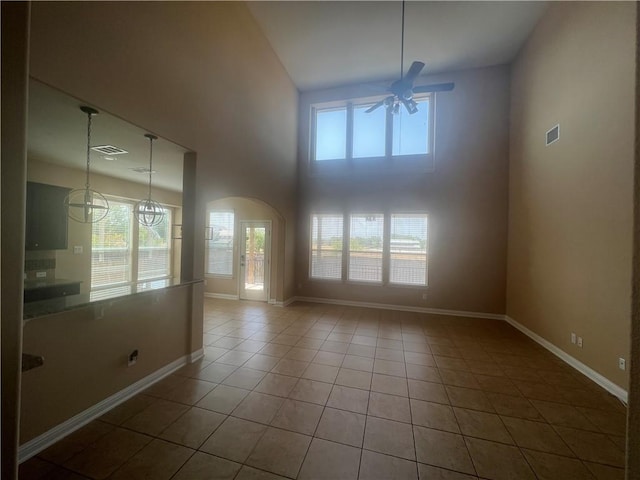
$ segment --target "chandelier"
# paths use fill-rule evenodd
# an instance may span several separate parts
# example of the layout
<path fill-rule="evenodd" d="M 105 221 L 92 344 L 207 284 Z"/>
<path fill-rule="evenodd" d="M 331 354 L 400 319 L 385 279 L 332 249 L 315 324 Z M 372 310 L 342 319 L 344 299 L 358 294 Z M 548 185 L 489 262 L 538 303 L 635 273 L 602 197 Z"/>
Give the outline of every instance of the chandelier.
<path fill-rule="evenodd" d="M 157 139 L 157 136 L 148 133 L 144 136 L 149 139 L 149 170 L 148 197 L 137 202 L 134 208 L 134 214 L 140 224 L 149 227 L 158 225 L 163 221 L 165 213 L 162 205 L 152 199 L 151 194 L 152 177 L 153 171 L 152 167 L 153 147 L 153 141 Z"/>
<path fill-rule="evenodd" d="M 98 111 L 88 106 L 81 106 L 80 110 L 86 114 L 88 118 L 87 127 L 86 169 L 86 177 L 85 188 L 72 190 L 65 198 L 64 203 L 67 214 L 70 218 L 80 223 L 94 223 L 100 221 L 108 214 L 109 208 L 109 204 L 106 198 L 101 194 L 90 187 L 90 153 L 92 117 L 98 114 Z"/>

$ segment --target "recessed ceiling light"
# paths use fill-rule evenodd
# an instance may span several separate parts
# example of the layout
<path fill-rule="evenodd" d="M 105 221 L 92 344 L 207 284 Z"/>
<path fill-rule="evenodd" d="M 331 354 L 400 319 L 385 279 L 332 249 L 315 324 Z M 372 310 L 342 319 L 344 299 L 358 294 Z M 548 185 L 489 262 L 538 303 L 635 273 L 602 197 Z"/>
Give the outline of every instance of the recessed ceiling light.
<path fill-rule="evenodd" d="M 100 153 L 107 155 L 118 155 L 127 154 L 127 151 L 118 147 L 111 145 L 100 145 L 91 147 L 91 149 Z"/>

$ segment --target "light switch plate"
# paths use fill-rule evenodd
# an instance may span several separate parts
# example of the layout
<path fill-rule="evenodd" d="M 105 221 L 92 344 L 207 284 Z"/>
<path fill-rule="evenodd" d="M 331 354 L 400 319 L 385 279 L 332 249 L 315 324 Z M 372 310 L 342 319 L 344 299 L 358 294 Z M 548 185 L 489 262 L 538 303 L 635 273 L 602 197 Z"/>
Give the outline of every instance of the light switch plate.
<path fill-rule="evenodd" d="M 46 278 L 47 273 L 45 272 L 36 272 L 36 278 Z"/>
<path fill-rule="evenodd" d="M 76 254 L 82 254 L 83 252 L 83 246 L 74 246 L 73 249 L 73 253 Z"/>

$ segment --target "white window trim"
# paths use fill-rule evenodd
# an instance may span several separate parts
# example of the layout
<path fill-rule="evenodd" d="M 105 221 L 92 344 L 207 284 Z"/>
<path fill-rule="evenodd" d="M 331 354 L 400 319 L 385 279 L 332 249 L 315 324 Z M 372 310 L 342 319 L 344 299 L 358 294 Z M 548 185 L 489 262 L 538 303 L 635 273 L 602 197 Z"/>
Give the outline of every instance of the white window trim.
<path fill-rule="evenodd" d="M 90 284 L 90 292 L 97 292 L 111 289 L 118 288 L 156 281 L 166 280 L 173 277 L 174 265 L 174 253 L 175 255 L 174 240 L 171 234 L 171 223 L 169 226 L 169 233 L 168 244 L 170 261 L 169 262 L 169 272 L 166 276 L 143 279 L 138 279 L 138 262 L 139 240 L 139 229 L 140 225 L 132 213 L 131 222 L 131 253 L 129 258 L 130 262 L 130 281 L 120 282 L 94 287 Z M 106 198 L 115 202 L 128 204 L 134 207 L 137 202 L 130 199 L 111 195 L 105 195 Z M 159 204 L 165 209 L 169 210 L 172 222 L 175 214 L 174 207 L 164 204 Z M 91 272 L 90 279 L 90 283 L 92 283 L 93 278 Z M 91 244 L 91 256 L 94 251 Z"/>
<path fill-rule="evenodd" d="M 210 226 L 210 212 L 229 213 L 233 214 L 234 223 L 233 228 L 234 235 L 233 239 L 232 256 L 232 261 L 231 274 L 211 273 L 207 271 L 209 266 L 209 258 L 210 250 L 207 245 L 205 248 L 205 278 L 217 279 L 216 278 L 230 280 L 236 279 L 236 268 L 237 270 L 236 261 L 238 244 L 239 224 L 236 217 L 236 213 L 234 209 L 222 209 L 212 208 L 207 210 L 206 217 L 206 225 L 208 229 Z M 205 240 L 207 243 L 209 240 Z"/>
<path fill-rule="evenodd" d="M 345 239 L 344 235 L 345 229 L 345 222 L 344 215 L 339 213 L 321 212 L 312 212 L 309 216 L 310 221 L 309 224 L 309 239 L 308 246 L 309 244 L 308 266 L 309 264 L 308 273 L 308 279 L 315 282 L 340 283 L 344 283 L 345 271 Z M 342 238 L 341 265 L 341 278 L 316 277 L 312 276 L 312 262 L 313 250 L 312 246 L 313 238 L 313 216 L 342 216 L 343 226 Z"/>
<path fill-rule="evenodd" d="M 309 141 L 308 159 L 310 175 L 343 171 L 353 168 L 360 169 L 376 167 L 383 169 L 393 168 L 394 171 L 402 171 L 419 169 L 424 171 L 431 172 L 435 170 L 435 151 L 436 95 L 427 93 L 414 96 L 415 101 L 429 99 L 429 122 L 427 136 L 428 152 L 423 154 L 397 155 L 392 155 L 393 127 L 393 118 L 390 112 L 387 116 L 385 150 L 384 156 L 353 158 L 353 108 L 365 105 L 371 105 L 385 98 L 387 96 L 363 97 L 317 103 L 310 104 Z M 346 147 L 345 158 L 340 159 L 316 160 L 315 156 L 316 140 L 316 116 L 318 111 L 336 109 L 347 108 L 347 118 Z"/>
<path fill-rule="evenodd" d="M 308 281 L 332 284 L 339 284 L 358 285 L 372 287 L 390 287 L 402 289 L 425 290 L 429 288 L 430 241 L 429 213 L 425 211 L 401 211 L 353 212 L 340 213 L 332 212 L 312 212 L 309 216 L 309 238 L 307 243 L 309 251 L 308 260 Z M 425 272 L 425 284 L 414 284 L 390 282 L 390 270 L 391 252 L 390 248 L 391 234 L 391 215 L 424 215 L 427 219 L 426 259 Z M 376 215 L 383 214 L 384 222 L 383 235 L 382 270 L 382 281 L 349 280 L 350 230 L 350 219 L 352 215 L 368 215 L 366 214 Z M 311 273 L 313 249 L 311 247 L 312 243 L 313 215 L 323 215 L 342 216 L 343 222 L 342 265 L 341 279 L 313 277 Z"/>

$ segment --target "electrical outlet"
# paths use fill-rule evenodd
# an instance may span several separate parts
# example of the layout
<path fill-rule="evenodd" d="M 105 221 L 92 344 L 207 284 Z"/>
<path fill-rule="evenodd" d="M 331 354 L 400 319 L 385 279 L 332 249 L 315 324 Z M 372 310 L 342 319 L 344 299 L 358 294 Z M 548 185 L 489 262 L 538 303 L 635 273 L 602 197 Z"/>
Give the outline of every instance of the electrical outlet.
<path fill-rule="evenodd" d="M 137 363 L 138 355 L 138 350 L 134 350 L 128 357 L 128 367 L 130 367 L 136 364 Z"/>
<path fill-rule="evenodd" d="M 571 334 L 571 342 L 572 344 L 576 344 L 577 340 L 577 336 L 576 335 L 573 331 Z"/>
<path fill-rule="evenodd" d="M 422 300 L 427 300 L 427 293 L 423 293 L 422 296 Z"/>
<path fill-rule="evenodd" d="M 626 361 L 624 358 L 620 357 L 618 360 L 618 366 L 620 370 L 626 370 Z"/>
<path fill-rule="evenodd" d="M 582 337 L 578 336 L 577 339 L 577 346 L 580 348 L 584 347 L 583 346 L 583 341 Z"/>

